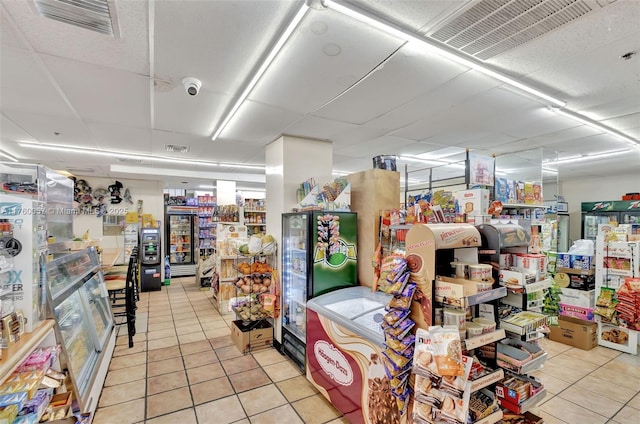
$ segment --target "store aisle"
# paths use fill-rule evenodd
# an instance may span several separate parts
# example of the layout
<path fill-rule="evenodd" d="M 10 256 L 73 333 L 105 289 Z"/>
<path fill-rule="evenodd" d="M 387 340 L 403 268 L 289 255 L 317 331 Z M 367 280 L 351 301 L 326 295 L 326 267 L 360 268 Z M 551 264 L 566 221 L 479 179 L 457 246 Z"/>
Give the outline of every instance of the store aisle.
<path fill-rule="evenodd" d="M 177 424 L 271 423 L 284 424 L 307 423 L 347 423 L 340 415 L 307 381 L 293 363 L 272 348 L 243 356 L 231 342 L 229 323 L 218 314 L 211 301 L 210 292 L 201 292 L 191 278 L 177 278 L 159 292 L 141 293 L 138 312 L 138 332 L 133 349 L 126 348 L 126 326 L 120 326 L 123 335 L 117 339 L 117 344 L 94 420 L 94 424 Z M 586 424 L 611 423 L 628 424 L 636 421 L 640 413 L 640 357 L 600 347 L 588 352 L 544 339 L 544 347 L 550 358 L 544 368 L 537 373 L 547 388 L 547 398 L 531 412 L 543 417 L 547 424 Z"/>

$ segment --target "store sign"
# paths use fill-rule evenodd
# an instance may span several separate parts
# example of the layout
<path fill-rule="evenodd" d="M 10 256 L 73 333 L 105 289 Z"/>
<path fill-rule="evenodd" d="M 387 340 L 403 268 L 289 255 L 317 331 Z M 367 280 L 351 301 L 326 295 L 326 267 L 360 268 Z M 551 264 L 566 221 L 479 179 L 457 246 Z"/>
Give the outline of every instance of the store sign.
<path fill-rule="evenodd" d="M 323 340 L 317 340 L 314 345 L 314 353 L 317 360 L 324 372 L 330 376 L 332 380 L 341 385 L 348 386 L 352 384 L 353 380 L 353 372 L 347 360 L 343 354 L 331 344 Z"/>

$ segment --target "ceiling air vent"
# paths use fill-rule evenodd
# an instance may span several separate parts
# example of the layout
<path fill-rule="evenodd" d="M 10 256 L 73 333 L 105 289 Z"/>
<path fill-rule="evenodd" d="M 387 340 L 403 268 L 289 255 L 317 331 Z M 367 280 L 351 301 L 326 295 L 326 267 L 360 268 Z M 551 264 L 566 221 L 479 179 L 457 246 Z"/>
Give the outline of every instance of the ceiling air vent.
<path fill-rule="evenodd" d="M 474 5 L 427 34 L 430 37 L 477 58 L 482 60 L 486 60 L 505 52 L 561 27 L 589 13 L 594 10 L 583 0 L 484 0 L 479 2 L 474 2 Z"/>
<path fill-rule="evenodd" d="M 45 17 L 107 35 L 118 36 L 117 24 L 114 4 L 109 0 L 33 0 L 35 6 L 40 15 Z"/>
<path fill-rule="evenodd" d="M 187 153 L 191 149 L 187 146 L 178 145 L 170 144 L 166 144 L 164 149 L 168 152 Z"/>

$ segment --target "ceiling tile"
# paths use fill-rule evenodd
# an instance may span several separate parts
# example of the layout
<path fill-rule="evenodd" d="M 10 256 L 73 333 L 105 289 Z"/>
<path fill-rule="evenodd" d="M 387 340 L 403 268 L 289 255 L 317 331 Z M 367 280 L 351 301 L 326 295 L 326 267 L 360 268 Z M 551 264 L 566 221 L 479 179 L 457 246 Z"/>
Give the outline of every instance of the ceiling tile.
<path fill-rule="evenodd" d="M 238 139 L 248 141 L 261 142 L 265 145 L 279 137 L 282 133 L 283 129 L 295 122 L 300 120 L 303 116 L 299 114 L 251 101 L 245 101 L 238 111 L 235 117 L 225 129 L 220 136 L 225 139 Z"/>
<path fill-rule="evenodd" d="M 190 134 L 201 137 L 211 137 L 212 134 L 231 98 L 216 92 L 202 88 L 197 96 L 191 96 L 186 93 L 181 84 L 168 91 L 154 91 L 154 125 L 155 129 L 186 134 Z"/>
<path fill-rule="evenodd" d="M 302 119 L 292 124 L 284 130 L 285 134 L 311 138 L 330 139 L 337 134 L 348 130 L 357 128 L 357 125 L 322 118 L 313 116 L 307 116 Z"/>
<path fill-rule="evenodd" d="M 0 102 L 3 111 L 8 109 L 52 116 L 69 117 L 75 116 L 64 101 L 45 69 L 39 63 L 33 53 L 9 47 L 3 47 L 0 51 L 0 62 L 2 66 L 0 77 L 0 90 L 2 94 Z"/>
<path fill-rule="evenodd" d="M 149 129 L 144 127 L 132 127 L 117 125 L 119 126 L 104 122 L 86 121 L 86 124 L 92 134 L 97 146 L 103 149 L 128 152 L 142 154 L 152 154 L 151 134 Z"/>
<path fill-rule="evenodd" d="M 17 25 L 23 32 L 25 37 L 37 52 L 58 57 L 64 57 L 83 62 L 128 71 L 149 76 L 148 19 L 148 2 L 142 1 L 127 1 L 109 2 L 115 5 L 121 36 L 118 38 L 81 28 L 37 15 L 30 1 L 6 1 L 2 2 Z"/>
<path fill-rule="evenodd" d="M 97 147 L 90 133 L 84 123 L 78 119 L 69 117 L 52 116 L 47 114 L 38 114 L 14 111 L 2 111 L 6 116 L 18 126 L 24 128 L 29 128 L 29 132 L 33 138 L 43 143 L 52 143 L 63 144 L 73 146 L 80 146 Z M 59 135 L 53 133 L 58 131 Z"/>
<path fill-rule="evenodd" d="M 74 108 L 80 115 L 82 119 L 106 122 L 128 126 L 148 127 L 150 120 L 149 79 L 144 76 L 101 66 L 82 63 L 66 59 L 48 56 L 43 56 L 43 61 Z"/>
<path fill-rule="evenodd" d="M 250 1 L 155 1 L 155 72 L 157 76 L 171 80 L 179 84 L 182 78 L 189 76 L 200 79 L 205 89 L 223 94 L 232 95 L 238 91 L 241 84 L 264 52 L 287 15 L 298 6 L 297 2 L 267 1 L 248 0 Z"/>
<path fill-rule="evenodd" d="M 0 5 L 0 40 L 3 47 L 10 47 L 30 51 L 31 48 L 26 40 L 22 35 L 11 19 L 7 11 L 4 7 L 4 5 Z"/>

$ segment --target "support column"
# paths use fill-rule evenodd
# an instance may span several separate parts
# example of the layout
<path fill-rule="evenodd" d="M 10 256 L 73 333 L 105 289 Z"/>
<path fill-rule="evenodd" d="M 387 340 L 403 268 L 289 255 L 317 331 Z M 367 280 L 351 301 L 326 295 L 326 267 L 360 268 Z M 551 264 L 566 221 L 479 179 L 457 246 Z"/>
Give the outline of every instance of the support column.
<path fill-rule="evenodd" d="M 297 203 L 297 190 L 300 183 L 312 177 L 319 183 L 325 183 L 333 180 L 332 173 L 333 161 L 332 144 L 328 141 L 290 136 L 285 135 L 267 145 L 265 153 L 266 175 L 266 230 L 268 234 L 272 234 L 279 244 L 277 262 L 282 276 L 281 248 L 282 244 L 282 213 L 290 212 Z M 282 343 L 281 319 L 277 319 L 274 324 L 275 339 Z"/>

